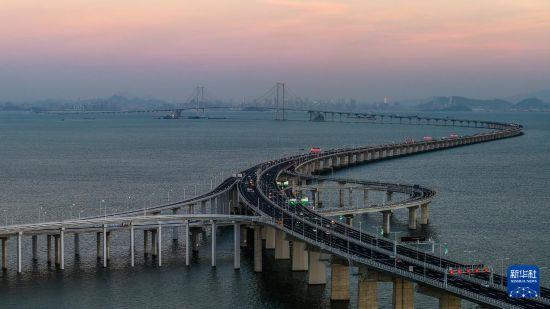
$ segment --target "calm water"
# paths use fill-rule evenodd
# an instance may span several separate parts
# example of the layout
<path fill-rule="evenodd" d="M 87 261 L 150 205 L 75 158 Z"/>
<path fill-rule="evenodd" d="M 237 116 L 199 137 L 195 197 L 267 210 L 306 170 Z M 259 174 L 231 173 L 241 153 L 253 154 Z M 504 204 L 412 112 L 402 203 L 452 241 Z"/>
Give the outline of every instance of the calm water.
<path fill-rule="evenodd" d="M 274 122 L 269 113 L 227 113 L 227 119 L 209 120 L 160 120 L 147 116 L 96 115 L 91 117 L 0 113 L 0 224 L 25 223 L 99 214 L 100 208 L 106 207 L 108 212 L 143 207 L 186 197 L 205 191 L 225 177 L 256 163 L 317 146 L 324 148 L 401 141 L 404 137 L 443 136 L 453 132 L 468 134 L 474 130 L 426 126 L 395 126 L 358 123 L 315 123 L 303 121 Z M 416 232 L 449 243 L 450 255 L 456 258 L 500 265 L 496 258 L 509 257 L 504 263 L 535 263 L 542 268 L 543 283 L 549 285 L 550 249 L 550 221 L 548 185 L 550 181 L 550 125 L 547 114 L 485 114 L 461 113 L 456 117 L 520 122 L 526 126 L 526 135 L 522 137 L 362 166 L 338 174 L 358 178 L 422 184 L 439 190 L 430 210 L 430 226 Z M 10 270 L 0 274 L 0 307 L 173 307 L 196 308 L 225 307 L 251 308 L 256 307 L 348 307 L 347 303 L 329 303 L 329 287 L 308 287 L 305 273 L 291 273 L 289 262 L 275 262 L 269 254 L 264 263 L 264 273 L 254 275 L 249 252 L 243 252 L 242 270 L 235 272 L 232 267 L 232 231 L 221 229 L 218 238 L 218 268 L 209 267 L 209 247 L 204 246 L 189 268 L 184 265 L 183 244 L 172 245 L 167 234 L 164 238 L 163 267 L 159 268 L 138 253 L 137 268 L 128 268 L 127 234 L 114 232 L 111 266 L 103 270 L 95 259 L 95 235 L 81 236 L 81 259 L 76 261 L 72 255 L 72 240 L 66 242 L 66 270 L 62 272 L 47 268 L 45 261 L 45 240 L 39 239 L 40 260 L 34 265 L 28 257 L 23 259 L 24 275 L 15 275 L 15 254 L 10 255 Z M 407 213 L 397 211 L 392 227 L 407 234 Z M 391 284 L 380 284 L 381 306 L 391 306 Z M 380 215 L 363 216 L 363 227 L 372 231 L 382 223 Z M 436 300 L 416 294 L 419 308 L 437 306 Z M 30 239 L 25 239 L 23 250 L 30 257 Z M 11 241 L 9 251 L 15 253 L 15 243 Z M 137 241 L 137 251 L 141 252 L 142 242 Z M 303 116 L 291 115 L 296 121 Z"/>

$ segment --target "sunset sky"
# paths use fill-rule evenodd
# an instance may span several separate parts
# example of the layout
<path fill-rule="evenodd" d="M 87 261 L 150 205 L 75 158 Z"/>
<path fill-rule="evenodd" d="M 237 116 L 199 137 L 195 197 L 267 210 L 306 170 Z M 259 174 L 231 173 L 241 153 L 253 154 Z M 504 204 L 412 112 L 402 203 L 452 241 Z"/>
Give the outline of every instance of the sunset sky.
<path fill-rule="evenodd" d="M 286 82 L 296 95 L 314 97 L 340 97 L 374 101 L 387 96 L 395 100 L 422 98 L 435 95 L 461 95 L 485 98 L 500 97 L 550 88 L 550 0 L 404 0 L 310 1 L 276 0 L 238 1 L 215 0 L 0 0 L 0 100 L 22 100 L 44 98 L 87 98 L 122 93 L 183 101 L 197 84 L 204 85 L 219 97 L 238 99 L 259 96 L 279 80 Z"/>

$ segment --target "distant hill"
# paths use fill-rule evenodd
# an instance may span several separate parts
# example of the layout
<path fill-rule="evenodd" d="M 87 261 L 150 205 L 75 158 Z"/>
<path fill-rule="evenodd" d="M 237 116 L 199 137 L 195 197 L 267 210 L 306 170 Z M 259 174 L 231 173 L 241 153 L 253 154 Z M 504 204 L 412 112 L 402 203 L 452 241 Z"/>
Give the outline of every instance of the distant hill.
<path fill-rule="evenodd" d="M 523 100 L 533 98 L 537 98 L 543 101 L 544 102 L 550 102 L 550 89 L 543 89 L 545 90 L 534 91 L 527 93 L 520 94 L 509 97 L 505 99 L 508 100 L 512 102 L 519 102 Z"/>
<path fill-rule="evenodd" d="M 550 110 L 550 104 L 545 103 L 541 100 L 537 98 L 527 98 L 515 104 L 511 107 L 513 110 L 528 111 L 533 111 Z"/>
<path fill-rule="evenodd" d="M 482 111 L 501 111 L 508 110 L 513 104 L 507 101 L 499 99 L 492 99 L 488 100 L 467 98 L 465 97 L 454 96 L 450 97 L 438 97 L 426 103 L 418 105 L 417 108 L 424 111 L 473 111 L 477 110 Z"/>

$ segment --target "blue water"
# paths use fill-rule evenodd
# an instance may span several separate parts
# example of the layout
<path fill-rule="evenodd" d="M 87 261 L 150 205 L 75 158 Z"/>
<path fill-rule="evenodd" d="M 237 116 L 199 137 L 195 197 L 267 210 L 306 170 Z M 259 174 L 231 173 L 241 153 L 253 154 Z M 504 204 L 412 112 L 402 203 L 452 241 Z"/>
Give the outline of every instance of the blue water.
<path fill-rule="evenodd" d="M 445 136 L 452 132 L 471 134 L 475 129 L 420 126 L 330 122 L 322 123 L 300 121 L 306 115 L 290 114 L 292 121 L 282 122 L 271 121 L 272 113 L 214 113 L 228 119 L 194 120 L 159 120 L 147 115 L 52 115 L 0 112 L 0 224 L 25 223 L 98 214 L 104 206 L 108 212 L 144 207 L 204 192 L 227 176 L 257 163 L 318 146 L 326 148 L 402 141 L 406 137 Z M 543 281 L 549 286 L 550 246 L 550 221 L 548 185 L 550 181 L 550 125 L 547 114 L 503 114 L 457 113 L 442 116 L 519 122 L 527 126 L 522 137 L 366 165 L 335 174 L 358 178 L 420 184 L 436 188 L 439 194 L 430 208 L 430 226 L 417 232 L 449 244 L 450 256 L 460 259 L 499 265 L 496 258 L 507 257 L 505 263 L 534 263 L 541 267 Z M 15 256 L 11 253 L 9 271 L 0 274 L 0 307 L 182 307 L 189 308 L 232 307 L 353 307 L 356 303 L 332 303 L 328 300 L 329 287 L 308 287 L 305 273 L 292 273 L 288 262 L 275 262 L 269 253 L 264 263 L 264 273 L 254 275 L 249 252 L 244 252 L 242 270 L 235 272 L 232 267 L 232 239 L 230 229 L 220 231 L 217 269 L 210 268 L 208 245 L 204 246 L 189 268 L 184 265 L 182 244 L 171 245 L 168 237 L 164 237 L 163 266 L 159 268 L 138 253 L 137 268 L 128 268 L 127 234 L 114 232 L 111 266 L 103 270 L 95 259 L 95 235 L 81 235 L 81 259 L 76 261 L 71 254 L 72 241 L 66 241 L 66 269 L 63 273 L 47 267 L 45 261 L 45 241 L 40 238 L 40 257 L 35 266 L 29 258 L 23 260 L 24 274 L 15 275 Z M 391 305 L 391 285 L 380 284 L 380 302 L 383 307 Z M 406 213 L 397 211 L 392 229 L 406 233 Z M 382 223 L 379 215 L 364 216 L 363 226 L 372 231 Z M 416 305 L 420 307 L 436 307 L 437 301 L 417 294 Z M 30 257 L 30 239 L 24 238 L 23 253 Z M 9 251 L 16 251 L 12 240 Z"/>

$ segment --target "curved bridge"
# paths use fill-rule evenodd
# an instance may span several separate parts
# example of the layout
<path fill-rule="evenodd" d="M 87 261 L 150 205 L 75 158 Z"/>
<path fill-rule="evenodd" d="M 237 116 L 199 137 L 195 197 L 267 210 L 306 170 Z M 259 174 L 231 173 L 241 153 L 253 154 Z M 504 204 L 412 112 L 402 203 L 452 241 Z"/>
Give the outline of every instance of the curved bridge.
<path fill-rule="evenodd" d="M 523 135 L 521 125 L 504 123 L 411 116 L 385 116 L 391 118 L 406 119 L 420 123 L 434 121 L 439 125 L 474 125 L 479 128 L 492 129 L 492 131 L 449 139 L 332 150 L 316 155 L 308 154 L 292 156 L 259 164 L 227 179 L 211 192 L 186 200 L 137 210 L 67 221 L 0 227 L 2 243 L 2 264 L 5 269 L 8 263 L 7 243 L 11 236 L 17 238 L 17 271 L 22 272 L 21 240 L 25 236 L 32 236 L 33 259 L 36 259 L 37 235 L 47 235 L 48 261 L 50 261 L 51 237 L 55 237 L 55 262 L 64 269 L 64 235 L 73 232 L 77 253 L 79 233 L 97 233 L 98 258 L 103 259 L 103 265 L 107 268 L 109 256 L 109 233 L 130 230 L 131 263 L 134 264 L 134 228 L 143 229 L 144 243 L 147 251 L 148 236 L 152 236 L 151 251 L 161 265 L 162 227 L 170 227 L 176 240 L 180 226 L 185 228 L 186 262 L 189 266 L 189 250 L 195 249 L 197 230 L 211 229 L 212 266 L 216 266 L 216 227 L 220 224 L 234 224 L 235 269 L 240 267 L 240 247 L 253 245 L 255 271 L 262 271 L 262 238 L 266 240 L 266 247 L 275 249 L 275 259 L 290 258 L 290 243 L 292 243 L 292 270 L 307 270 L 309 284 L 325 284 L 327 263 L 332 267 L 332 299 L 349 299 L 349 278 L 350 266 L 359 266 L 361 277 L 359 284 L 359 307 L 377 307 L 375 282 L 389 280 L 394 282 L 394 308 L 409 308 L 413 303 L 415 281 L 418 291 L 439 298 L 441 308 L 460 308 L 460 299 L 466 299 L 485 306 L 504 308 L 547 308 L 550 304 L 549 289 L 541 288 L 541 297 L 533 300 L 508 298 L 505 290 L 506 278 L 430 254 L 419 254 L 415 249 L 329 219 L 322 213 L 300 205 L 289 207 L 288 200 L 292 194 L 276 185 L 280 179 L 289 179 L 300 186 L 304 180 L 340 180 L 319 176 L 329 170 L 411 155 Z M 409 199 L 403 202 L 376 206 L 378 211 L 401 204 L 408 208 L 420 206 L 434 195 L 433 190 L 413 186 Z M 377 185 L 386 190 L 397 192 L 410 190 L 410 186 L 359 181 L 355 183 L 367 186 Z M 450 269 L 472 270 L 468 276 L 449 276 Z M 248 228 L 253 229 L 253 237 L 249 238 Z M 161 214 L 167 211 L 172 214 Z"/>

